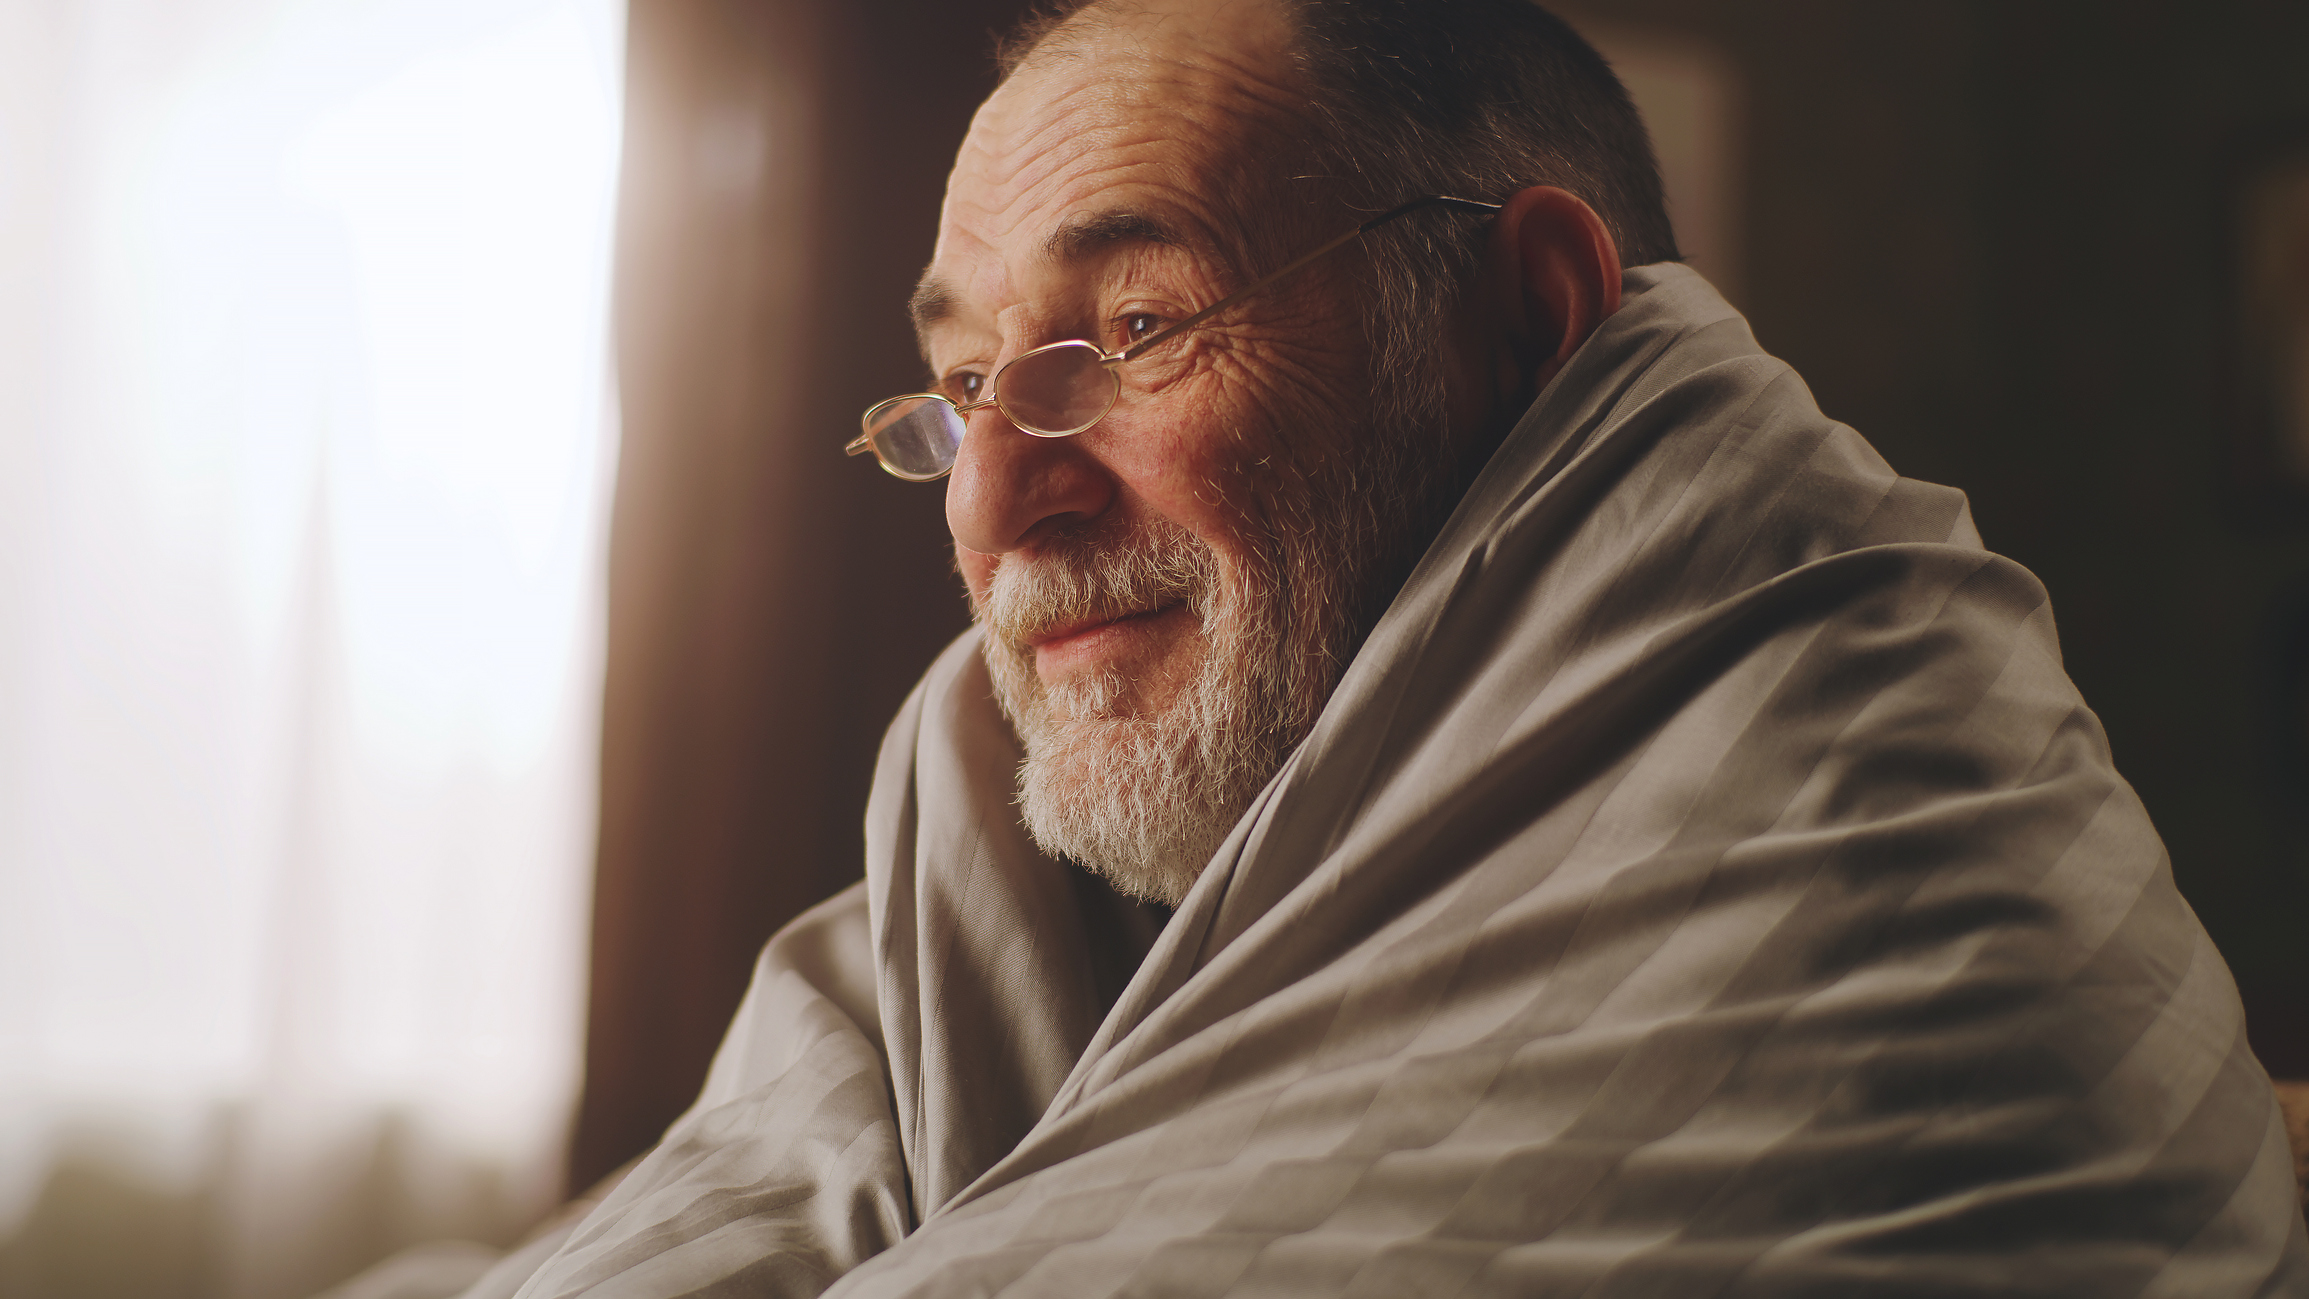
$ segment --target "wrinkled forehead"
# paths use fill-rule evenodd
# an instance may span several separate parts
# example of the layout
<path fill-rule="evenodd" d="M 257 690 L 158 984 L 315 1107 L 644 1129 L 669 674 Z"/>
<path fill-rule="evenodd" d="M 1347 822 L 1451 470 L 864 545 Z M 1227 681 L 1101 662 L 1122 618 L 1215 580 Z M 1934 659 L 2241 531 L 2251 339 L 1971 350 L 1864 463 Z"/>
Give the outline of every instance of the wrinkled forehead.
<path fill-rule="evenodd" d="M 1260 162 L 1271 163 L 1294 150 L 1303 103 L 1287 53 L 1288 31 L 1268 18 L 1266 4 L 1219 5 L 1234 21 L 1194 26 L 1175 14 L 1063 42 L 1056 53 L 1034 56 L 982 106 L 957 157 L 942 211 L 938 241 L 927 281 L 974 302 L 995 304 L 1016 296 L 1014 280 L 1063 244 L 1065 230 L 1109 213 L 1142 217 L 1185 243 L 1238 247 L 1259 200 L 1245 192 Z"/>

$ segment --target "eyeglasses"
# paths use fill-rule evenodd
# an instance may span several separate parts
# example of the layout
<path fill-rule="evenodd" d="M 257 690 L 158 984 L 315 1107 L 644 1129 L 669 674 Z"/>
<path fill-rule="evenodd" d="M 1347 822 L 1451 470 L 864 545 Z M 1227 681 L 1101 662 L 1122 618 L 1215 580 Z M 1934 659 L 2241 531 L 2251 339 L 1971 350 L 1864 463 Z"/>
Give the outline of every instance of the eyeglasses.
<path fill-rule="evenodd" d="M 994 371 L 985 399 L 958 401 L 944 394 L 916 393 L 890 398 L 871 407 L 862 418 L 863 433 L 844 446 L 846 456 L 873 452 L 886 472 L 908 481 L 932 481 L 947 475 L 955 464 L 970 413 L 992 406 L 1021 431 L 1040 437 L 1066 437 L 1094 427 L 1114 406 L 1121 390 L 1120 366 L 1180 335 L 1224 309 L 1281 280 L 1366 233 L 1413 212 L 1432 207 L 1479 213 L 1496 213 L 1500 205 L 1440 195 L 1412 200 L 1365 222 L 1268 275 L 1160 331 L 1111 353 L 1089 340 L 1059 341 L 1024 352 Z"/>

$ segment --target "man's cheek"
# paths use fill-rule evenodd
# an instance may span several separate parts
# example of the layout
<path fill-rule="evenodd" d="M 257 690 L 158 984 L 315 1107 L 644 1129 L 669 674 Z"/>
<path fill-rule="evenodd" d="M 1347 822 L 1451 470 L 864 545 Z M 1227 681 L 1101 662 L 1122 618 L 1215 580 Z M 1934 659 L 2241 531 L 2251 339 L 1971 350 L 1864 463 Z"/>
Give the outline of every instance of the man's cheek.
<path fill-rule="evenodd" d="M 989 595 L 993 575 L 999 561 L 999 556 L 983 554 L 955 544 L 955 566 L 965 585 L 974 612 L 982 608 Z"/>
<path fill-rule="evenodd" d="M 1246 467 L 1275 453 L 1276 394 L 1251 371 L 1217 364 L 1172 387 L 1159 407 L 1147 409 L 1125 426 L 1119 425 L 1105 447 L 1116 475 L 1160 512 L 1183 524 L 1220 506 Z"/>
<path fill-rule="evenodd" d="M 1349 379 L 1325 373 L 1304 349 L 1269 347 L 1239 349 L 1211 368 L 1205 388 L 1210 432 L 1205 481 L 1228 482 L 1293 475 L 1337 449 L 1341 430 L 1352 426 L 1359 407 Z"/>

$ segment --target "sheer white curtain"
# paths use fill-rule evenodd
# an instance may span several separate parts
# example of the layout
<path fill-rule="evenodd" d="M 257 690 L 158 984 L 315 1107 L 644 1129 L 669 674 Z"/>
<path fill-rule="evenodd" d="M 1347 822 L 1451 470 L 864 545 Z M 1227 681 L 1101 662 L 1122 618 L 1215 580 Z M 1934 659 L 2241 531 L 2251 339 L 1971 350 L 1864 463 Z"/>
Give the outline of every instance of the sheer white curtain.
<path fill-rule="evenodd" d="M 605 326 L 624 19 L 616 0 L 0 0 L 0 1295 L 293 1295 L 322 1286 L 402 1242 L 444 1235 L 503 1240 L 552 1202 L 579 1054 L 600 648 L 602 531 L 613 446 Z"/>

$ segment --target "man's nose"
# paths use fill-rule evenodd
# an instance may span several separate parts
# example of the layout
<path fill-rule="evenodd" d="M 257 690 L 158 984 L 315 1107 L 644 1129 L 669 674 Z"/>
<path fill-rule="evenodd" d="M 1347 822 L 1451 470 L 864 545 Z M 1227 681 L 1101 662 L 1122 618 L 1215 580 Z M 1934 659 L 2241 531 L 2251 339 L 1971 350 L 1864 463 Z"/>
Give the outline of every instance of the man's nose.
<path fill-rule="evenodd" d="M 993 407 L 972 413 L 947 486 L 946 511 L 953 538 L 962 547 L 984 554 L 1000 554 L 1031 546 L 1052 532 L 1096 518 L 1112 504 L 1115 488 L 1112 478 L 1077 437 L 1043 438 L 1020 431 Z"/>

